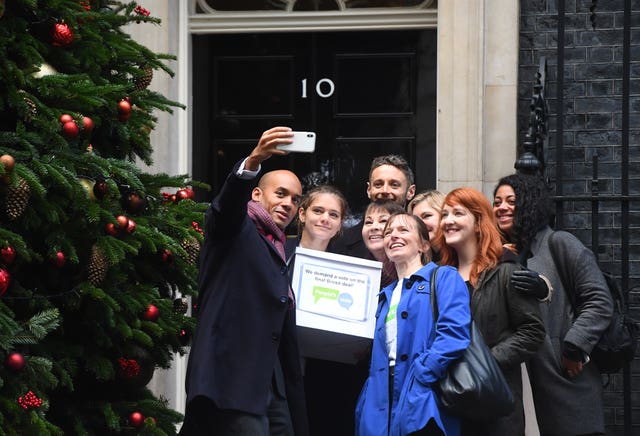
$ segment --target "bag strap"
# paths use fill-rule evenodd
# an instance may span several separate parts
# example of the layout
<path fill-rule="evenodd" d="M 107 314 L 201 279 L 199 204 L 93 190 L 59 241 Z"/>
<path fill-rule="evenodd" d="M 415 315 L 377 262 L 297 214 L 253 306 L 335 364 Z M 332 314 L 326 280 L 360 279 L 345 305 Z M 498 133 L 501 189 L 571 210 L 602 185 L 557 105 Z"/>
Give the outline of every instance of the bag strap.
<path fill-rule="evenodd" d="M 430 277 L 430 300 L 432 309 L 433 319 L 433 327 L 431 333 L 430 343 L 432 343 L 435 338 L 435 329 L 438 317 L 439 317 L 439 312 L 437 304 L 436 285 L 437 272 L 440 267 L 438 264 L 432 271 Z"/>
<path fill-rule="evenodd" d="M 569 280 L 566 278 L 566 274 L 568 274 L 568 270 L 566 266 L 563 262 L 565 258 L 563 258 L 557 254 L 557 240 L 558 232 L 554 230 L 548 238 L 548 244 L 551 255 L 562 284 L 562 286 L 566 294 L 574 312 L 576 312 L 575 297 L 571 288 Z"/>

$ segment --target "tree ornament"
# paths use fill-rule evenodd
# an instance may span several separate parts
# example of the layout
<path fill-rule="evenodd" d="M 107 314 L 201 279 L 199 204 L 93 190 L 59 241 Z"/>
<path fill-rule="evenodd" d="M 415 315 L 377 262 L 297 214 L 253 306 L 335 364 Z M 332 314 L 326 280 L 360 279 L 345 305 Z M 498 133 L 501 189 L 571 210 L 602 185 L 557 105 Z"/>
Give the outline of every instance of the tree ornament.
<path fill-rule="evenodd" d="M 141 6 L 138 5 L 134 10 L 135 13 L 142 16 L 148 16 L 150 15 L 150 11 Z"/>
<path fill-rule="evenodd" d="M 189 188 L 184 188 L 179 190 L 178 190 L 175 195 L 175 202 L 179 202 L 179 201 L 187 199 L 192 199 L 192 201 L 195 197 L 195 194 L 193 190 Z"/>
<path fill-rule="evenodd" d="M 143 212 L 148 206 L 148 200 L 138 192 L 134 190 L 128 190 L 124 192 L 121 200 L 122 206 L 129 212 L 134 214 L 138 214 Z"/>
<path fill-rule="evenodd" d="M 7 189 L 5 207 L 5 212 L 10 220 L 15 220 L 22 216 L 27 207 L 30 194 L 30 189 L 26 180 L 20 177 L 17 183 L 9 186 Z"/>
<path fill-rule="evenodd" d="M 119 368 L 122 375 L 127 378 L 133 378 L 139 375 L 140 370 L 140 366 L 136 359 L 127 359 L 121 356 L 118 360 Z"/>
<path fill-rule="evenodd" d="M 99 286 L 106 276 L 108 269 L 108 260 L 105 254 L 95 243 L 91 248 L 91 252 L 88 260 L 87 271 L 88 281 L 95 286 Z"/>
<path fill-rule="evenodd" d="M 160 315 L 160 311 L 155 305 L 151 304 L 150 304 L 142 315 L 144 319 L 149 321 L 156 322 Z"/>
<path fill-rule="evenodd" d="M 15 352 L 11 352 L 5 360 L 5 366 L 10 370 L 14 372 L 20 372 L 24 367 L 26 363 L 24 357 L 21 353 Z"/>
<path fill-rule="evenodd" d="M 105 179 L 101 177 L 96 177 L 95 186 L 94 184 L 93 190 L 94 194 L 97 199 L 101 200 L 104 198 L 108 191 L 108 185 Z"/>
<path fill-rule="evenodd" d="M 15 159 L 13 156 L 6 154 L 0 156 L 0 163 L 2 163 L 4 167 L 6 173 L 10 173 L 13 171 L 15 164 Z"/>
<path fill-rule="evenodd" d="M 107 223 L 105 227 L 105 231 L 109 234 L 113 236 L 117 236 L 120 233 L 118 229 L 114 223 Z"/>
<path fill-rule="evenodd" d="M 42 399 L 38 398 L 30 389 L 25 395 L 18 398 L 17 401 L 20 406 L 25 410 L 28 410 L 34 408 L 39 408 L 42 404 Z"/>
<path fill-rule="evenodd" d="M 140 73 L 135 77 L 134 82 L 134 91 L 141 91 L 147 88 L 151 84 L 153 77 L 153 68 L 149 65 L 143 65 L 140 69 Z"/>
<path fill-rule="evenodd" d="M 78 176 L 78 179 L 83 188 L 84 189 L 87 196 L 90 200 L 94 201 L 98 200 L 94 192 L 94 188 L 96 183 L 95 180 L 82 176 Z"/>
<path fill-rule="evenodd" d="M 183 298 L 178 298 L 174 299 L 173 304 L 173 309 L 174 313 L 184 315 L 187 313 L 189 307 L 187 298 L 181 297 Z"/>
<path fill-rule="evenodd" d="M 134 343 L 127 344 L 127 349 L 124 353 L 124 356 L 118 359 L 117 375 L 123 386 L 133 389 L 139 389 L 147 385 L 153 376 L 155 368 L 154 360 L 150 353 L 144 348 L 139 346 Z"/>
<path fill-rule="evenodd" d="M 66 264 L 66 257 L 63 251 L 57 251 L 56 253 L 51 259 L 52 262 L 56 267 L 61 268 Z"/>
<path fill-rule="evenodd" d="M 191 339 L 191 335 L 190 334 L 187 330 L 183 328 L 178 333 L 178 342 L 179 342 L 181 346 L 187 346 L 189 343 Z"/>
<path fill-rule="evenodd" d="M 54 25 L 52 33 L 52 44 L 55 46 L 66 46 L 72 43 L 74 38 L 71 28 L 63 21 Z"/>
<path fill-rule="evenodd" d="M 59 122 L 63 125 L 68 122 L 72 122 L 74 121 L 73 117 L 69 114 L 62 114 L 59 119 Z"/>
<path fill-rule="evenodd" d="M 8 246 L 1 249 L 0 250 L 0 258 L 4 264 L 8 265 L 12 264 L 15 259 L 16 254 L 15 250 L 12 246 Z"/>
<path fill-rule="evenodd" d="M 200 242 L 193 238 L 188 238 L 184 239 L 180 245 L 187 253 L 187 257 L 185 260 L 194 266 L 197 262 L 200 250 Z"/>
<path fill-rule="evenodd" d="M 136 222 L 129 218 L 124 215 L 120 215 L 116 217 L 116 223 L 115 228 L 118 234 L 122 235 L 123 234 L 128 233 L 130 234 L 134 232 L 136 228 Z"/>
<path fill-rule="evenodd" d="M 126 229 L 127 233 L 132 234 L 135 230 L 136 228 L 136 224 L 134 220 L 129 218 L 127 227 Z"/>
<path fill-rule="evenodd" d="M 125 99 L 123 99 L 118 103 L 118 107 L 117 107 L 119 119 L 120 121 L 124 122 L 128 121 L 131 115 L 131 103 Z"/>
<path fill-rule="evenodd" d="M 11 277 L 10 273 L 6 270 L 4 269 L 0 269 L 0 297 L 1 297 L 5 294 L 8 289 L 10 285 Z"/>
<path fill-rule="evenodd" d="M 145 418 L 142 414 L 142 413 L 135 411 L 137 412 L 132 412 L 129 417 L 129 423 L 134 427 L 138 428 L 142 426 L 144 422 Z"/>
<path fill-rule="evenodd" d="M 169 265 L 173 264 L 174 260 L 174 256 L 172 252 L 168 249 L 166 247 L 163 251 L 162 249 L 161 255 L 160 255 L 163 262 L 164 263 Z"/>
<path fill-rule="evenodd" d="M 202 235 L 204 234 L 204 231 L 199 227 L 199 223 L 196 221 L 192 221 L 192 225 L 193 229 Z"/>
<path fill-rule="evenodd" d="M 62 135 L 69 139 L 72 139 L 77 137 L 79 133 L 79 129 L 75 121 L 71 121 L 64 123 L 62 126 Z"/>
<path fill-rule="evenodd" d="M 41 78 L 47 76 L 57 74 L 58 72 L 56 69 L 49 64 L 45 63 L 44 63 L 39 66 L 39 70 L 38 71 L 33 73 L 33 77 L 37 78 Z"/>
<path fill-rule="evenodd" d="M 84 7 L 85 11 L 89 11 L 91 10 L 91 6 L 89 1 L 80 1 L 79 4 Z"/>
<path fill-rule="evenodd" d="M 5 185 L 10 185 L 12 180 L 11 175 L 12 171 L 13 172 L 15 164 L 15 159 L 10 155 L 7 154 L 0 156 L 0 161 L 3 165 L 5 170 L 5 174 L 1 178 L 2 183 Z"/>
<path fill-rule="evenodd" d="M 83 119 L 83 132 L 88 135 L 91 134 L 92 131 L 94 127 L 94 124 L 92 119 L 88 117 L 84 116 Z"/>

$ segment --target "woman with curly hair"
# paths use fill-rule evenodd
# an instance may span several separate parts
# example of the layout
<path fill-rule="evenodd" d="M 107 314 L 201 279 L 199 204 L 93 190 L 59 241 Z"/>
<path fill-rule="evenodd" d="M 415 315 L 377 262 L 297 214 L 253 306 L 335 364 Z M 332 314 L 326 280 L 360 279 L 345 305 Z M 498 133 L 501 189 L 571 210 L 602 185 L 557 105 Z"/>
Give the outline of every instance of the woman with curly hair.
<path fill-rule="evenodd" d="M 569 232 L 558 232 L 554 238 L 554 251 L 561 254 L 566 271 L 560 272 L 552 256 L 549 241 L 554 232 L 549 226 L 551 208 L 546 183 L 534 176 L 515 174 L 500 179 L 494 192 L 494 210 L 500 231 L 517 252 L 520 260 L 525 266 L 548 278 L 554 290 L 553 300 L 548 304 L 540 304 L 541 314 L 546 327 L 547 335 L 540 351 L 529 360 L 529 371 L 539 427 L 543 436 L 586 435 L 604 434 L 604 428 L 602 380 L 597 367 L 590 361 L 589 354 L 610 322 L 613 305 L 610 295 L 593 253 Z M 575 300 L 575 309 L 560 277 L 570 277 L 572 289 L 568 290 Z"/>
<path fill-rule="evenodd" d="M 463 435 L 502 436 L 524 436 L 524 414 L 522 399 L 521 363 L 533 356 L 544 339 L 545 331 L 536 299 L 525 293 L 514 290 L 511 280 L 512 272 L 521 269 L 513 254 L 505 253 L 490 203 L 482 193 L 472 188 L 459 188 L 449 192 L 444 201 L 439 233 L 437 237 L 441 250 L 441 264 L 455 266 L 466 283 L 470 297 L 471 314 L 501 368 L 514 395 L 515 405 L 513 412 L 509 415 L 498 419 L 486 421 L 463 421 Z"/>

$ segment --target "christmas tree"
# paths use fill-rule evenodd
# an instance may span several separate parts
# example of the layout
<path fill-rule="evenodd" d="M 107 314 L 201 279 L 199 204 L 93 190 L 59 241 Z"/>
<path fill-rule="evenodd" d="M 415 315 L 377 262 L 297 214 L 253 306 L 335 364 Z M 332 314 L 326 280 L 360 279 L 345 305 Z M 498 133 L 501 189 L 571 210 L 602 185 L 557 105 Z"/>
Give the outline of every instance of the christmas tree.
<path fill-rule="evenodd" d="M 157 367 L 169 367 L 174 352 L 184 352 L 195 323 L 189 315 L 186 296 L 195 294 L 196 260 L 202 237 L 200 228 L 205 206 L 194 201 L 193 187 L 203 187 L 184 175 L 148 174 L 135 165 L 137 160 L 150 165 L 152 153 L 149 135 L 155 124 L 154 110 L 169 111 L 180 105 L 147 88 L 155 70 L 172 74 L 166 63 L 172 56 L 155 53 L 132 40 L 122 27 L 144 22 L 159 23 L 147 10 L 133 3 L 99 0 L 0 0 L 0 359 L 0 435 L 174 434 L 182 417 L 145 387 Z"/>

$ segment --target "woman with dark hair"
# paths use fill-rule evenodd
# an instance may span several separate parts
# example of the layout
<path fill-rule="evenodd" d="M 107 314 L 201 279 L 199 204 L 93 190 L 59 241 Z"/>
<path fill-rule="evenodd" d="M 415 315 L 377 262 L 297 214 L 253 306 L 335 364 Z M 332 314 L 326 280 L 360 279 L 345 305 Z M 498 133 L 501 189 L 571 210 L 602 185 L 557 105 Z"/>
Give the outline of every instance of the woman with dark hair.
<path fill-rule="evenodd" d="M 463 435 L 495 436 L 524 436 L 524 414 L 522 399 L 521 363 L 534 355 L 544 338 L 544 328 L 537 302 L 533 297 L 515 290 L 511 283 L 511 276 L 514 271 L 521 269 L 514 256 L 505 256 L 500 236 L 490 203 L 481 192 L 470 188 L 459 188 L 449 192 L 444 201 L 438 237 L 441 250 L 441 264 L 457 267 L 460 274 L 467 284 L 472 315 L 511 387 L 515 401 L 514 411 L 510 415 L 491 421 L 463 421 Z"/>
<path fill-rule="evenodd" d="M 430 297 L 431 277 L 436 265 L 431 261 L 428 230 L 418 217 L 402 211 L 389 217 L 383 232 L 385 254 L 395 266 L 398 279 L 380 291 L 370 370 L 356 408 L 356 436 L 402 436 L 406 435 L 435 436 L 439 435 L 456 436 L 460 434 L 460 420 L 440 410 L 432 385 L 445 376 L 448 365 L 459 357 L 468 346 L 470 321 L 469 302 L 464 283 L 453 267 L 442 267 L 437 270 L 436 283 L 439 316 L 434 327 L 433 310 Z"/>
<path fill-rule="evenodd" d="M 549 226 L 550 204 L 547 187 L 543 181 L 534 176 L 516 174 L 501 178 L 494 192 L 494 210 L 500 230 L 518 253 L 521 261 L 524 265 L 548 278 L 554 290 L 553 300 L 548 304 L 539 304 L 547 332 L 545 341 L 537 354 L 529 360 L 529 370 L 539 427 L 543 436 L 588 435 L 604 434 L 603 397 L 601 376 L 596 366 L 590 362 L 589 355 L 609 323 L 613 308 L 613 303 L 593 253 L 569 232 L 559 232 L 554 237 L 556 252 L 565 254 L 563 263 L 568 270 L 559 272 L 551 254 L 549 239 L 554 232 Z M 560 277 L 570 277 L 573 290 L 568 290 L 575 299 L 575 311 Z"/>

